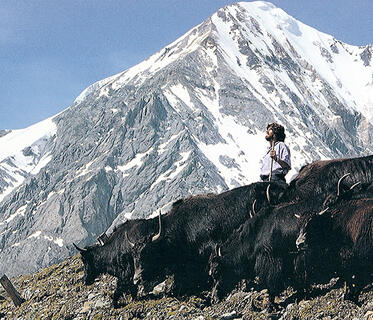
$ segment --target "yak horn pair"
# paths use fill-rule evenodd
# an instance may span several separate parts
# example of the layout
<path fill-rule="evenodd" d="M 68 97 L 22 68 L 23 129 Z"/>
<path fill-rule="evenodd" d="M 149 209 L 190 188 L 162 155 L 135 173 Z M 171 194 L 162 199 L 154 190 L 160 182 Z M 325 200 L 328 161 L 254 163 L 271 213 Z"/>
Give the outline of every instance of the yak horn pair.
<path fill-rule="evenodd" d="M 252 210 L 250 212 L 250 218 L 253 218 L 253 215 L 256 215 L 255 205 L 257 200 L 255 199 L 252 205 Z M 270 203 L 270 183 L 267 187 L 266 191 L 266 195 L 269 205 Z"/>
<path fill-rule="evenodd" d="M 339 197 L 341 193 L 340 190 L 340 185 L 343 180 L 348 176 L 351 174 L 349 173 L 348 173 L 344 175 L 339 179 L 337 186 L 337 197 Z M 351 186 L 349 190 L 353 190 L 355 187 L 361 184 L 360 180 L 359 182 L 358 182 Z"/>
<path fill-rule="evenodd" d="M 329 207 L 326 208 L 318 213 L 316 214 L 321 215 L 322 215 L 327 211 L 329 210 Z M 300 217 L 302 216 L 298 214 L 294 214 L 294 216 L 298 219 L 302 218 Z"/>
<path fill-rule="evenodd" d="M 108 237 L 104 231 L 102 234 L 101 233 L 97 239 L 99 243 L 101 246 L 105 245 L 108 241 L 109 238 Z"/>

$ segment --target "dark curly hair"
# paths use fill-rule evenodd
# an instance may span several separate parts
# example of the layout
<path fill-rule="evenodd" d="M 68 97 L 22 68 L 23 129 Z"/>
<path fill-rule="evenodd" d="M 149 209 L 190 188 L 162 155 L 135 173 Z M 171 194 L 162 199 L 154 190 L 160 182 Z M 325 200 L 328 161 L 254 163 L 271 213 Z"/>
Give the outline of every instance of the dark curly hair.
<path fill-rule="evenodd" d="M 284 141 L 286 136 L 285 134 L 285 130 L 283 126 L 279 124 L 275 123 L 272 123 L 267 125 L 267 130 L 270 129 L 272 129 L 273 132 L 276 137 L 277 141 L 285 142 Z"/>

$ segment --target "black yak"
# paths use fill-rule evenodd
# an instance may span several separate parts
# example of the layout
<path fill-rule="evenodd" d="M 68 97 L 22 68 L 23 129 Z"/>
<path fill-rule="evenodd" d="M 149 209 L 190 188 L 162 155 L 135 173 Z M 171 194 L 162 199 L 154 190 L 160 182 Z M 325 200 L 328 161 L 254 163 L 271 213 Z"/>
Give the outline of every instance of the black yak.
<path fill-rule="evenodd" d="M 283 184 L 277 183 L 261 182 L 238 188 L 217 195 L 213 194 L 195 196 L 175 202 L 170 212 L 160 218 L 160 227 L 158 235 L 151 234 L 145 234 L 140 238 L 135 238 L 129 233 L 129 239 L 134 244 L 133 253 L 135 268 L 135 282 L 143 288 L 145 292 L 149 290 L 149 285 L 154 277 L 163 277 L 168 273 L 174 275 L 174 294 L 179 295 L 195 293 L 207 288 L 208 282 L 208 259 L 216 244 L 225 241 L 235 229 L 253 215 L 253 205 L 258 209 L 268 205 L 266 194 L 268 185 L 271 184 L 271 200 L 274 204 L 286 188 Z"/>
<path fill-rule="evenodd" d="M 373 280 L 373 198 L 343 201 L 332 207 L 324 210 L 320 213 L 313 216 L 307 221 L 301 230 L 297 239 L 296 244 L 300 253 L 297 259 L 297 268 L 298 276 L 304 280 L 304 287 L 308 288 L 310 284 L 314 282 L 318 283 L 327 281 L 333 277 L 338 276 L 346 281 L 346 286 L 345 299 L 358 303 L 359 294 L 365 285 L 370 284 Z"/>
<path fill-rule="evenodd" d="M 103 244 L 95 244 L 84 248 L 80 248 L 74 244 L 74 245 L 81 255 L 84 266 L 84 275 L 83 280 L 86 285 L 91 285 L 99 275 L 106 273 L 111 275 L 117 278 L 117 286 L 113 296 L 113 304 L 116 309 L 119 306 L 118 301 L 123 293 L 129 293 L 135 298 L 137 294 L 137 288 L 133 283 L 134 270 L 131 249 L 132 248 L 126 237 L 127 232 L 136 225 L 137 229 L 144 233 L 153 233 L 158 227 L 158 219 L 140 219 L 138 220 L 129 220 L 117 227 Z"/>

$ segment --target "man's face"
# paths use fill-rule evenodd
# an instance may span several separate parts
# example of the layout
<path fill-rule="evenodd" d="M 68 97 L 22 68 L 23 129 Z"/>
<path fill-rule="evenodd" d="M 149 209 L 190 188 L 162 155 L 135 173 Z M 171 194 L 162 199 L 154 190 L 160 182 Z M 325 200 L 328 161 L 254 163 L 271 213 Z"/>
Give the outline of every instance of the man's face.
<path fill-rule="evenodd" d="M 270 126 L 267 130 L 265 138 L 267 141 L 271 141 L 273 138 L 273 131 L 271 127 Z"/>

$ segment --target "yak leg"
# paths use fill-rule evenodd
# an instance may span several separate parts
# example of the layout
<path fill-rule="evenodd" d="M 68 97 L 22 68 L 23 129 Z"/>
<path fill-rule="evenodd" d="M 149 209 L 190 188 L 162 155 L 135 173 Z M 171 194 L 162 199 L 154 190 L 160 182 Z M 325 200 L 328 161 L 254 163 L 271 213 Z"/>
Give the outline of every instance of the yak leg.
<path fill-rule="evenodd" d="M 366 253 L 364 256 L 356 254 L 345 265 L 345 272 L 346 288 L 344 298 L 353 302 L 359 305 L 358 301 L 360 293 L 365 286 L 370 283 L 372 279 L 371 274 L 371 268 L 373 259 L 372 254 Z"/>
<path fill-rule="evenodd" d="M 260 284 L 268 289 L 269 298 L 269 302 L 267 307 L 268 311 L 272 313 L 276 311 L 278 306 L 275 303 L 275 296 L 277 296 L 285 289 L 284 280 L 286 276 L 284 270 L 284 261 L 279 257 L 271 257 L 266 253 L 262 253 L 257 256 L 255 267 L 255 271 L 259 279 Z"/>
<path fill-rule="evenodd" d="M 221 299 L 221 291 L 219 289 L 220 285 L 220 281 L 214 281 L 214 282 L 211 293 L 211 304 L 219 303 Z"/>
<path fill-rule="evenodd" d="M 211 294 L 211 302 L 212 304 L 219 303 L 228 292 L 233 289 L 233 286 L 231 286 L 228 284 L 225 283 L 227 282 L 223 279 L 218 279 L 220 280 L 214 280 L 214 283 Z"/>
<path fill-rule="evenodd" d="M 118 278 L 117 285 L 117 286 L 113 296 L 113 305 L 115 309 L 119 308 L 120 306 L 119 302 L 118 302 L 122 295 L 124 291 L 124 283 L 119 279 Z"/>
<path fill-rule="evenodd" d="M 298 301 L 303 300 L 301 299 L 307 300 L 310 296 L 310 291 L 311 285 L 309 280 L 305 253 L 304 253 L 297 256 L 294 263 L 295 267 L 295 272 L 294 289 L 296 289 L 296 294 L 295 299 Z"/>
<path fill-rule="evenodd" d="M 203 265 L 197 261 L 191 261 L 188 265 L 183 264 L 175 270 L 174 275 L 173 295 L 178 296 L 198 294 L 203 291 L 207 288 L 208 276 L 207 272 L 205 270 L 205 265 Z"/>
<path fill-rule="evenodd" d="M 359 295 L 365 286 L 370 283 L 372 279 L 370 279 L 370 272 L 367 267 L 363 267 L 355 270 L 359 273 L 352 274 L 354 275 L 350 274 L 347 278 L 346 276 L 346 288 L 344 296 L 344 299 L 349 300 L 353 302 L 358 305 L 359 305 Z"/>
<path fill-rule="evenodd" d="M 136 298 L 137 290 L 136 286 L 134 286 L 132 282 L 124 279 L 120 279 L 118 278 L 117 282 L 117 286 L 115 291 L 113 295 L 113 304 L 114 308 L 118 308 L 122 306 L 123 305 L 119 303 L 119 300 L 125 292 L 130 294 L 132 298 Z"/>
<path fill-rule="evenodd" d="M 353 302 L 358 305 L 358 300 L 360 292 L 361 291 L 363 286 L 362 285 L 360 279 L 357 279 L 356 275 L 350 275 L 346 280 L 346 285 L 344 297 L 345 300 L 349 300 Z"/>
<path fill-rule="evenodd" d="M 174 281 L 173 285 L 172 292 L 174 296 L 179 297 L 185 295 L 189 295 L 195 293 L 197 284 L 195 282 L 193 278 L 193 274 L 191 274 L 183 272 L 179 272 L 174 274 Z"/>

